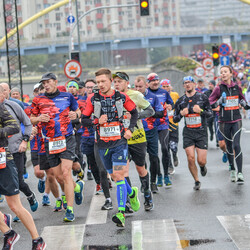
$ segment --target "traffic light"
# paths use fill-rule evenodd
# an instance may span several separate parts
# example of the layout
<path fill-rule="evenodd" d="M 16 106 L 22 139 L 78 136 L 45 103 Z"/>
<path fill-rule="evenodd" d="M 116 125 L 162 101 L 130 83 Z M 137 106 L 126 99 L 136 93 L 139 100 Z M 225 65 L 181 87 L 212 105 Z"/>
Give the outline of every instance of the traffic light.
<path fill-rule="evenodd" d="M 73 51 L 75 52 L 71 52 L 71 60 L 75 60 L 79 62 L 80 62 L 80 55 L 79 51 Z"/>
<path fill-rule="evenodd" d="M 149 0 L 140 0 L 140 16 L 149 16 Z"/>
<path fill-rule="evenodd" d="M 216 44 L 216 46 L 212 46 L 212 57 L 214 66 L 218 66 L 220 63 L 220 61 L 219 48 Z"/>

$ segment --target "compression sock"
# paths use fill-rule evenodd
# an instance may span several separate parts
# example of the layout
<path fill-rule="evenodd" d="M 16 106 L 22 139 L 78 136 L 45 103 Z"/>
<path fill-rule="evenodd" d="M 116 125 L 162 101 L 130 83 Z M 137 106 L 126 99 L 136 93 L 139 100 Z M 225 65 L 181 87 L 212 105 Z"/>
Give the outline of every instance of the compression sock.
<path fill-rule="evenodd" d="M 125 177 L 125 181 L 127 192 L 129 196 L 131 195 L 133 191 L 131 187 L 131 186 L 127 180 L 127 178 L 128 178 L 130 177 Z"/>
<path fill-rule="evenodd" d="M 126 180 L 130 187 L 132 187 L 132 186 L 129 176 L 124 178 L 126 179 Z"/>
<path fill-rule="evenodd" d="M 127 196 L 127 190 L 126 185 L 124 180 L 121 180 L 116 182 L 117 186 L 117 196 L 118 210 L 121 211 L 125 211 L 125 208 Z"/>

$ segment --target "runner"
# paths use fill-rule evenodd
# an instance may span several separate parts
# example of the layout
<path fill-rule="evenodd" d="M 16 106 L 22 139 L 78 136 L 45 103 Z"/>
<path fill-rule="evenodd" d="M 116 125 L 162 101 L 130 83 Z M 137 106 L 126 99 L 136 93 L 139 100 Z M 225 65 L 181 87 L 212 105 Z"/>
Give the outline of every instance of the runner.
<path fill-rule="evenodd" d="M 32 130 L 32 125 L 29 118 L 25 113 L 23 109 L 18 104 L 14 102 L 9 100 L 9 85 L 5 83 L 0 84 L 4 90 L 5 98 L 3 103 L 8 111 L 17 122 L 20 127 L 22 122 L 23 126 L 24 124 L 24 129 L 23 134 L 21 130 L 19 132 L 8 139 L 9 145 L 9 149 L 13 156 L 18 173 L 19 187 L 20 191 L 24 193 L 30 205 L 31 210 L 34 212 L 38 209 L 38 202 L 34 192 L 32 192 L 28 184 L 24 180 L 23 176 L 24 166 L 24 156 L 27 146 Z"/>
<path fill-rule="evenodd" d="M 175 106 L 175 110 L 173 120 L 175 122 L 179 122 L 185 116 L 185 126 L 183 129 L 183 147 L 185 150 L 187 156 L 188 164 L 189 169 L 195 181 L 194 190 L 199 190 L 201 185 L 199 179 L 197 167 L 195 163 L 195 150 L 197 154 L 197 161 L 200 167 L 201 175 L 204 176 L 207 174 L 206 161 L 207 163 L 207 152 L 208 140 L 206 122 L 206 118 L 211 116 L 212 112 L 207 96 L 195 90 L 195 82 L 192 76 L 188 76 L 183 78 L 183 85 L 185 89 L 185 94 L 177 100 Z"/>
<path fill-rule="evenodd" d="M 17 173 L 15 170 L 15 164 L 12 156 L 8 148 L 8 142 L 7 137 L 19 132 L 19 127 L 17 121 L 11 116 L 2 103 L 5 99 L 4 94 L 4 90 L 0 85 L 0 149 L 2 153 L 0 160 L 0 193 L 5 195 L 7 203 L 9 207 L 20 219 L 29 232 L 32 238 L 32 249 L 37 250 L 41 250 L 46 248 L 46 244 L 41 237 L 39 237 L 34 221 L 30 213 L 23 207 L 20 199 Z M 17 242 L 20 236 L 13 230 L 11 228 L 11 215 L 4 215 L 0 212 L 0 229 L 4 235 L 4 244 L 3 249 L 13 249 L 13 245 Z"/>
<path fill-rule="evenodd" d="M 198 79 L 197 82 L 197 86 L 195 90 L 200 93 L 204 93 L 208 90 L 205 86 L 204 81 L 203 79 Z"/>
<path fill-rule="evenodd" d="M 146 135 L 147 143 L 147 151 L 149 155 L 150 167 L 150 185 L 152 193 L 158 193 L 158 189 L 156 183 L 156 179 L 160 166 L 159 167 L 158 146 L 158 133 L 156 123 L 155 125 L 156 118 L 160 118 L 164 116 L 164 113 L 163 108 L 160 103 L 156 95 L 155 95 L 148 91 L 146 78 L 143 76 L 137 76 L 135 82 L 135 89 L 143 94 L 145 99 L 147 100 L 154 109 L 155 113 L 154 116 L 148 118 L 142 119 L 143 124 Z"/>
<path fill-rule="evenodd" d="M 239 105 L 245 109 L 249 109 L 249 107 L 246 103 L 244 95 L 242 93 L 242 89 L 232 81 L 233 72 L 231 66 L 222 66 L 220 70 L 222 81 L 220 85 L 216 87 L 212 93 L 209 98 L 212 108 L 216 108 L 219 104 L 220 108 L 219 115 L 219 129 L 224 138 L 226 144 L 228 161 L 231 170 L 230 173 L 231 182 L 238 182 L 238 184 L 244 184 L 244 178 L 242 172 L 242 162 L 243 158 L 241 149 L 240 144 L 240 138 L 242 126 L 242 120 L 241 115 L 239 109 Z M 234 160 L 236 161 L 237 167 L 237 173 L 235 169 Z"/>
<path fill-rule="evenodd" d="M 168 169 L 169 165 L 169 159 L 170 161 L 169 154 L 169 121 L 168 117 L 167 112 L 173 109 L 174 104 L 172 99 L 167 91 L 160 88 L 160 84 L 159 77 L 156 73 L 150 73 L 147 77 L 147 79 L 149 86 L 148 90 L 157 96 L 164 110 L 164 117 L 162 118 L 158 118 L 157 120 L 159 139 L 161 145 L 162 155 L 162 163 L 164 170 L 164 179 L 165 187 L 169 189 L 172 185 L 172 183 L 169 177 Z M 157 186 L 162 186 L 163 184 L 162 180 L 162 176 L 159 169 Z"/>
<path fill-rule="evenodd" d="M 173 120 L 173 118 L 174 110 L 170 110 L 169 112 L 168 110 L 169 128 L 169 163 L 170 163 L 169 167 L 169 171 L 167 171 L 171 174 L 174 174 L 175 171 L 172 163 L 170 150 L 172 151 L 174 166 L 177 167 L 179 162 L 177 154 L 178 150 L 179 134 L 178 123 L 174 123 Z M 170 95 L 175 105 L 176 102 L 179 98 L 179 94 L 176 92 L 172 91 L 171 81 L 167 79 L 163 79 L 160 83 L 162 88 L 166 90 Z"/>
<path fill-rule="evenodd" d="M 112 217 L 112 221 L 119 227 L 125 227 L 125 207 L 127 196 L 127 192 L 130 198 L 131 204 L 134 211 L 138 211 L 140 207 L 140 203 L 138 199 L 138 187 L 131 187 L 124 176 L 125 172 L 125 167 L 127 163 L 128 155 L 127 139 L 132 138 L 132 131 L 136 123 L 138 115 L 134 102 L 125 94 L 112 90 L 111 86 L 112 84 L 112 78 L 111 71 L 105 68 L 101 68 L 95 73 L 96 77 L 96 81 L 99 89 L 88 97 L 86 108 L 83 112 L 82 119 L 83 126 L 87 127 L 96 125 L 96 137 L 99 153 L 106 169 L 116 183 L 117 185 L 117 190 L 118 212 Z M 131 116 L 130 124 L 127 130 L 125 131 L 122 121 L 122 116 L 123 106 L 130 112 Z M 92 113 L 94 113 L 94 121 L 90 118 Z"/>
<path fill-rule="evenodd" d="M 130 158 L 134 161 L 136 168 L 137 172 L 138 172 L 141 184 L 141 189 L 144 194 L 144 207 L 145 211 L 149 211 L 153 209 L 153 202 L 152 195 L 150 189 L 149 175 L 147 170 L 145 167 L 146 153 L 147 145 L 146 136 L 141 119 L 145 118 L 150 117 L 155 113 L 152 107 L 149 102 L 145 100 L 143 94 L 139 92 L 134 90 L 128 89 L 129 79 L 128 75 L 124 72 L 116 72 L 113 76 L 113 80 L 115 89 L 128 95 L 131 99 L 136 105 L 138 112 L 138 120 L 135 128 L 133 132 L 132 137 L 128 141 L 128 147 Z M 125 110 L 124 115 L 127 116 L 124 120 L 124 125 L 126 129 L 129 124 L 130 116 Z M 130 182 L 129 177 L 128 171 L 129 167 L 129 162 L 128 160 L 127 169 L 127 181 Z"/>
<path fill-rule="evenodd" d="M 34 125 L 41 122 L 42 126 L 42 134 L 45 138 L 45 148 L 50 166 L 54 168 L 53 170 L 56 177 L 66 195 L 67 207 L 64 219 L 65 222 L 72 222 L 75 218 L 73 210 L 73 196 L 75 191 L 75 201 L 78 206 L 83 202 L 83 196 L 82 192 L 84 183 L 81 181 L 74 183 L 72 176 L 72 167 L 75 156 L 75 140 L 73 136 L 73 128 L 71 122 L 71 120 L 75 119 L 80 116 L 80 111 L 77 103 L 71 94 L 64 92 L 60 92 L 57 88 L 57 77 L 52 73 L 47 73 L 42 76 L 41 82 L 45 89 L 45 95 L 40 95 L 34 98 L 32 103 L 31 120 Z"/>

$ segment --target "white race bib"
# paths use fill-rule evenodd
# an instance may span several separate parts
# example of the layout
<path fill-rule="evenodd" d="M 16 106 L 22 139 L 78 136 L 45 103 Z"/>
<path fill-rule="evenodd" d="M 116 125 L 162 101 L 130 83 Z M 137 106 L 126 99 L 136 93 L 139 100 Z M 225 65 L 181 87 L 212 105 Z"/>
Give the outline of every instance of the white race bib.
<path fill-rule="evenodd" d="M 120 124 L 119 122 L 112 122 L 108 123 L 105 123 L 101 125 L 100 126 L 100 139 L 105 141 L 109 141 L 112 140 L 112 141 L 121 139 Z"/>
<path fill-rule="evenodd" d="M 189 128 L 197 128 L 201 126 L 201 118 L 200 114 L 189 114 L 185 116 L 186 126 Z"/>
<path fill-rule="evenodd" d="M 226 97 L 225 111 L 226 110 L 232 110 L 239 109 L 239 101 L 238 96 L 230 96 Z"/>
<path fill-rule="evenodd" d="M 4 148 L 0 148 L 0 169 L 6 168 L 6 152 Z"/>
<path fill-rule="evenodd" d="M 49 140 L 49 154 L 57 154 L 62 152 L 66 150 L 66 140 L 65 136 L 59 136 L 61 137 L 51 138 Z"/>

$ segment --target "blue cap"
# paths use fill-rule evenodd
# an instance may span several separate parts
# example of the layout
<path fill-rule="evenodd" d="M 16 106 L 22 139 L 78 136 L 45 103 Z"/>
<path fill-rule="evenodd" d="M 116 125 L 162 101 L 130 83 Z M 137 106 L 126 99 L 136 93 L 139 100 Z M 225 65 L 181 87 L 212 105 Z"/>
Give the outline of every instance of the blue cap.
<path fill-rule="evenodd" d="M 193 77 L 191 76 L 187 76 L 183 78 L 183 83 L 187 81 L 195 82 Z"/>

